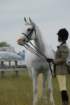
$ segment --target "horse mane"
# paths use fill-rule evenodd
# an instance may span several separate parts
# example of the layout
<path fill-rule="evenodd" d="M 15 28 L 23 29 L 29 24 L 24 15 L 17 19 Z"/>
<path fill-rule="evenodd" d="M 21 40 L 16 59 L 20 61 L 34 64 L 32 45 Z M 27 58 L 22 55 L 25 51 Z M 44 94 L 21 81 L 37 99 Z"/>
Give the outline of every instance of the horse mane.
<path fill-rule="evenodd" d="M 38 26 L 36 25 L 35 29 L 36 27 L 36 38 L 35 43 L 39 48 L 41 52 L 45 52 L 45 47 L 42 37 L 41 31 L 40 31 Z"/>

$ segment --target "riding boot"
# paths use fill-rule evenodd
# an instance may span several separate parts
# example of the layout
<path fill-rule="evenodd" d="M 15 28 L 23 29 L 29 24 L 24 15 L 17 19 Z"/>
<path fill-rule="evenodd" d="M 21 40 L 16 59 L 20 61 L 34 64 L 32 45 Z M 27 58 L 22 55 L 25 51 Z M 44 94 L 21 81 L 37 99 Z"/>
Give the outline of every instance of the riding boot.
<path fill-rule="evenodd" d="M 68 94 L 66 90 L 65 90 L 61 91 L 62 104 L 63 105 L 69 105 L 69 98 Z"/>

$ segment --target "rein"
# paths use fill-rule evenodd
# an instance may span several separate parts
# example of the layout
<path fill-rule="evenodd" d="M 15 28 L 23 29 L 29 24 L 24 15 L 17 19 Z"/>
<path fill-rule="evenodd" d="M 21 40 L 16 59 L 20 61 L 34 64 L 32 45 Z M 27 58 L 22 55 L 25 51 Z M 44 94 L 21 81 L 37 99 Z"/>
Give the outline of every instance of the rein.
<path fill-rule="evenodd" d="M 30 42 L 30 44 L 30 45 L 26 43 L 24 46 L 24 47 L 32 53 L 39 57 L 43 60 L 43 58 L 47 61 L 48 58 L 40 51 L 38 47 L 31 43 L 33 42 Z M 51 64 L 52 63 L 48 62 L 50 68 L 51 74 L 52 72 Z M 37 51 L 35 49 L 36 47 Z"/>
<path fill-rule="evenodd" d="M 31 31 L 28 35 L 24 33 L 21 33 L 24 34 L 29 42 L 29 44 L 27 43 L 24 44 L 24 47 L 32 53 L 39 57 L 42 58 L 43 61 L 43 57 L 47 61 L 48 57 L 45 56 L 40 50 L 38 46 L 35 46 L 30 40 L 33 32 L 34 31 L 36 36 L 36 31 L 34 27 L 33 28 Z M 52 74 L 52 68 L 51 68 L 51 63 L 50 62 L 47 63 L 49 64 L 50 70 Z M 29 45 L 29 44 L 31 44 Z M 36 49 L 36 50 L 35 50 Z"/>

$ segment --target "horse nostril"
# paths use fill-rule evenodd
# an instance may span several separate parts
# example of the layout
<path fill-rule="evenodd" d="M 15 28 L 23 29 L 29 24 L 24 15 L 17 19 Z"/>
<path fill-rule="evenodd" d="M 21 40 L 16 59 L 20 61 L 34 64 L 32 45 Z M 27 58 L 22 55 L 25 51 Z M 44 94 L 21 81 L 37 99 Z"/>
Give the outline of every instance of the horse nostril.
<path fill-rule="evenodd" d="M 25 38 L 21 41 L 25 42 L 27 40 Z"/>

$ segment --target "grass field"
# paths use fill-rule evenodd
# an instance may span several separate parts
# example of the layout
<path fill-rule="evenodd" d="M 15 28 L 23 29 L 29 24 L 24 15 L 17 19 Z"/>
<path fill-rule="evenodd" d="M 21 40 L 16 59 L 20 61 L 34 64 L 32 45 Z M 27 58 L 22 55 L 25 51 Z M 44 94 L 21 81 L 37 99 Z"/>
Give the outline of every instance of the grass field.
<path fill-rule="evenodd" d="M 32 105 L 32 94 L 33 96 L 32 89 L 32 81 L 28 76 L 27 72 L 23 72 L 19 77 L 16 77 L 14 73 L 10 74 L 6 74 L 2 79 L 0 76 L 0 105 Z M 59 92 L 58 85 L 56 79 L 57 78 L 53 78 L 54 92 L 54 97 L 56 105 L 61 105 L 60 95 Z M 70 95 L 70 76 L 67 76 L 67 85 L 69 93 L 69 97 Z M 42 101 L 44 100 L 39 100 L 38 105 L 44 105 L 46 104 Z M 49 105 L 49 103 L 47 104 Z"/>

